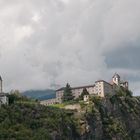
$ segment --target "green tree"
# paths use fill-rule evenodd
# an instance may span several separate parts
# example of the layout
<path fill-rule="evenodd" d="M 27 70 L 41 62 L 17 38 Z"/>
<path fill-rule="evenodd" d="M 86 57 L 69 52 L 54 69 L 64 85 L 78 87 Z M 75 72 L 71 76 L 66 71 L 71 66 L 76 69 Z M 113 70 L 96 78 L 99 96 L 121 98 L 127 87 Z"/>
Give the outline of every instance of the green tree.
<path fill-rule="evenodd" d="M 116 95 L 120 97 L 122 96 L 125 97 L 127 96 L 132 97 L 133 93 L 129 90 L 122 87 L 121 87 L 116 91 Z"/>
<path fill-rule="evenodd" d="M 74 99 L 74 96 L 72 95 L 72 91 L 70 86 L 67 82 L 65 89 L 64 89 L 63 102 L 69 101 Z"/>
<path fill-rule="evenodd" d="M 38 101 L 34 99 L 28 98 L 27 96 L 23 96 L 22 93 L 21 93 L 17 90 L 11 90 L 9 94 L 7 95 L 9 100 L 9 103 L 10 105 L 15 103 L 18 102 L 31 102 L 29 103 L 34 102 L 35 103 L 36 102 L 37 104 Z"/>
<path fill-rule="evenodd" d="M 86 88 L 84 88 L 79 98 L 81 99 L 79 100 L 83 100 L 84 95 L 89 95 L 89 93 Z"/>

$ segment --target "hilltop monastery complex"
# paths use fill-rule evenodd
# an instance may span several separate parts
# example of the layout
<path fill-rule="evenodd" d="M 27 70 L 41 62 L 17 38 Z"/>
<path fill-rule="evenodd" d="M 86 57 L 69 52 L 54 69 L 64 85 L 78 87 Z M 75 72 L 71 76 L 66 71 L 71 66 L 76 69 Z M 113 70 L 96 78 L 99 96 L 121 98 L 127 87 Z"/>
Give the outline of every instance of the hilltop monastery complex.
<path fill-rule="evenodd" d="M 79 97 L 84 89 L 86 89 L 88 92 L 90 96 L 97 96 L 104 97 L 109 94 L 115 94 L 115 91 L 120 87 L 124 87 L 122 88 L 128 89 L 128 83 L 127 81 L 123 81 L 120 76 L 116 73 L 115 73 L 112 78 L 111 82 L 107 82 L 103 80 L 99 80 L 97 81 L 92 85 L 83 86 L 77 87 L 72 87 L 71 90 L 73 95 L 75 99 Z M 43 101 L 41 101 L 41 104 L 48 105 L 57 103 L 61 103 L 62 101 L 62 100 L 64 93 L 65 87 L 63 87 L 57 90 L 56 91 L 56 98 Z M 3 91 L 3 81 L 0 75 L 0 107 L 3 104 L 8 104 L 8 98 L 4 92 Z"/>
<path fill-rule="evenodd" d="M 127 81 L 123 81 L 120 76 L 116 73 L 115 73 L 112 78 L 111 82 L 107 82 L 103 80 L 99 80 L 94 83 L 96 84 L 90 85 L 77 87 L 73 87 L 71 88 L 73 96 L 76 98 L 78 98 L 81 94 L 83 90 L 84 89 L 86 88 L 89 93 L 89 95 L 93 96 L 97 96 L 104 97 L 108 94 L 115 94 L 115 92 L 119 87 L 123 87 L 127 89 L 128 89 L 128 83 Z M 43 102 L 47 105 L 56 103 L 60 103 L 62 102 L 62 98 L 64 93 L 64 89 L 66 88 L 63 87 L 57 90 L 56 91 L 56 97 L 57 98 L 48 100 L 45 102 Z"/>

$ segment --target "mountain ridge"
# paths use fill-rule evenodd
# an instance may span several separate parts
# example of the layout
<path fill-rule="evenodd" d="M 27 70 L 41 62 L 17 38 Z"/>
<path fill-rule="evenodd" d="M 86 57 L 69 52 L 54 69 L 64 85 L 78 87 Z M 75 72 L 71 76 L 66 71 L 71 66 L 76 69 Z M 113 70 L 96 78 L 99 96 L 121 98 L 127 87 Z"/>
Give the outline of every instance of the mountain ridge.
<path fill-rule="evenodd" d="M 22 95 L 32 98 L 40 100 L 45 100 L 49 99 L 54 98 L 56 97 L 55 92 L 55 90 L 51 89 L 45 89 L 43 90 L 28 90 L 21 93 Z"/>

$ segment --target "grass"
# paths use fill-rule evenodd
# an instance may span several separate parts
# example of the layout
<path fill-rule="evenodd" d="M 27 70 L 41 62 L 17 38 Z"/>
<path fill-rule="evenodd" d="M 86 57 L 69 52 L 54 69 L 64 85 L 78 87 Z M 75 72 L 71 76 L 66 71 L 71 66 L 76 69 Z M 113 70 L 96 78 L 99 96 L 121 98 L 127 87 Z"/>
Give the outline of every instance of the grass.
<path fill-rule="evenodd" d="M 50 107 L 63 108 L 67 105 L 73 105 L 79 103 L 78 101 L 67 101 L 69 102 L 60 103 L 62 104 L 58 103 L 60 104 L 55 104 L 49 105 Z"/>
<path fill-rule="evenodd" d="M 61 103 L 62 104 L 56 104 L 50 105 L 48 106 L 59 108 L 64 108 L 65 106 L 65 104 Z"/>
<path fill-rule="evenodd" d="M 20 103 L 25 104 L 40 104 L 38 102 L 30 101 L 16 101 L 15 103 L 19 104 L 17 103 L 22 104 Z"/>

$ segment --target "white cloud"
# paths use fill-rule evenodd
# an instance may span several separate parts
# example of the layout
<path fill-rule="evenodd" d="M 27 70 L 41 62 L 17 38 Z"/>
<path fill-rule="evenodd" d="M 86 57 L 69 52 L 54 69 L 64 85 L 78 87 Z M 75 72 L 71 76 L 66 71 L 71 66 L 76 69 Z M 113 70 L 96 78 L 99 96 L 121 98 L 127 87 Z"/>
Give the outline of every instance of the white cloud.
<path fill-rule="evenodd" d="M 38 13 L 35 13 L 32 18 L 33 21 L 38 22 L 39 22 L 39 21 L 41 17 Z"/>
<path fill-rule="evenodd" d="M 71 1 L 69 0 L 60 0 L 63 2 L 67 4 Z"/>
<path fill-rule="evenodd" d="M 47 88 L 54 84 L 58 84 L 63 85 L 67 82 L 69 82 L 73 85 L 91 84 L 96 80 L 101 78 L 110 79 L 112 73 L 112 69 L 108 69 L 105 60 L 105 54 L 117 48 L 122 48 L 127 47 L 128 42 L 134 45 L 140 36 L 139 24 L 140 22 L 140 12 L 139 8 L 140 2 L 136 0 L 125 0 L 123 1 L 119 0 L 115 1 L 109 0 L 110 1 L 100 0 L 81 0 L 77 1 L 73 0 L 41 0 L 43 1 L 33 0 L 17 1 L 11 2 L 10 0 L 6 1 L 0 0 L 0 49 L 0 59 L 1 67 L 0 72 L 5 80 L 5 90 L 16 88 L 20 89 Z"/>

